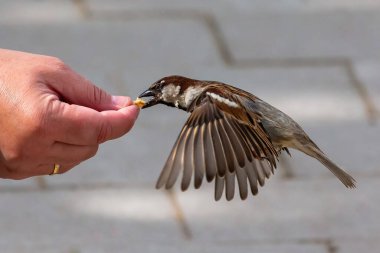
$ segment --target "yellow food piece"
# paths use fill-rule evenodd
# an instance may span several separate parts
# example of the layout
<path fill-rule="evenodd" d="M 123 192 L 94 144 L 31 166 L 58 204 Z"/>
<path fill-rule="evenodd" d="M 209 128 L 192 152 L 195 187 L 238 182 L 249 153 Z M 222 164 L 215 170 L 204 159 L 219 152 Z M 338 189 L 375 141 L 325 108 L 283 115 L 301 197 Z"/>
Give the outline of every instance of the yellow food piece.
<path fill-rule="evenodd" d="M 134 102 L 133 100 L 133 104 L 139 106 L 137 107 L 141 108 L 145 105 L 145 101 L 139 98 L 137 98 Z"/>

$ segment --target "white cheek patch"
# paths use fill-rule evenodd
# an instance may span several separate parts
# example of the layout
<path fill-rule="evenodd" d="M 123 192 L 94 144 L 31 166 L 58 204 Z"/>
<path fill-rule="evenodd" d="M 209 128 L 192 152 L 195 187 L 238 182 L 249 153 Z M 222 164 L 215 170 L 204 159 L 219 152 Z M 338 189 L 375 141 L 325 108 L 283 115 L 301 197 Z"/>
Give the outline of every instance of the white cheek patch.
<path fill-rule="evenodd" d="M 180 92 L 181 87 L 179 86 L 175 86 L 174 84 L 170 84 L 166 86 L 162 89 L 162 99 L 167 102 L 171 102 L 174 101 L 175 97 L 176 99 L 177 97 Z"/>
<path fill-rule="evenodd" d="M 238 108 L 239 106 L 236 102 L 232 101 L 221 96 L 217 94 L 209 92 L 206 92 L 207 95 L 216 100 L 219 102 L 223 103 L 231 107 Z"/>

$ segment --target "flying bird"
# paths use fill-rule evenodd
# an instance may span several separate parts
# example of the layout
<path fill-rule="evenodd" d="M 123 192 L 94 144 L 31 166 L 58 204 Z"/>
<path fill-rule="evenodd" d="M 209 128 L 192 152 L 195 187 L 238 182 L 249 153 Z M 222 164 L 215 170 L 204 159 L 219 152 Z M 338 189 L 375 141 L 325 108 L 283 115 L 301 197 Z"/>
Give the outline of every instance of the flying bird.
<path fill-rule="evenodd" d="M 143 98 L 148 98 L 141 108 L 147 108 L 158 104 L 162 104 L 180 109 L 190 113 L 190 115 L 181 131 L 163 168 L 156 185 L 157 189 L 164 186 L 169 190 L 174 184 L 182 171 L 181 190 L 188 190 L 192 177 L 195 189 L 201 187 L 204 176 L 208 182 L 215 181 L 215 200 L 219 200 L 225 191 L 226 200 L 231 200 L 234 196 L 236 176 L 241 199 L 247 199 L 249 188 L 253 195 L 257 195 L 259 186 L 263 186 L 266 178 L 270 177 L 277 165 L 280 152 L 285 151 L 290 155 L 288 148 L 296 149 L 318 160 L 326 167 L 348 188 L 355 188 L 356 181 L 346 172 L 329 159 L 296 122 L 286 114 L 255 96 L 243 90 L 221 82 L 196 80 L 181 76 L 167 76 L 154 83 L 138 97 L 139 102 Z"/>

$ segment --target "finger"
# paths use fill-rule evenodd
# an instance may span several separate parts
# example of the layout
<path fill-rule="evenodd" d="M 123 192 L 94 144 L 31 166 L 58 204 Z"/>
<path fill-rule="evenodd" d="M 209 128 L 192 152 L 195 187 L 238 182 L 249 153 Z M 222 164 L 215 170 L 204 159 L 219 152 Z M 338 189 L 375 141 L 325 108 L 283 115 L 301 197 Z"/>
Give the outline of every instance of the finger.
<path fill-rule="evenodd" d="M 53 90 L 57 92 L 67 102 L 92 108 L 98 111 L 119 109 L 132 103 L 129 97 L 112 96 L 100 88 L 96 86 L 90 81 L 86 79 L 74 71 L 68 66 L 58 59 L 52 58 L 48 63 L 51 70 L 45 73 L 46 83 L 51 86 Z"/>
<path fill-rule="evenodd" d="M 50 114 L 49 122 L 51 134 L 60 142 L 77 145 L 96 145 L 105 141 L 119 137 L 128 132 L 134 124 L 139 112 L 139 108 L 134 105 L 122 108 L 116 111 L 108 111 L 98 112 L 90 108 L 64 103 L 57 100 Z"/>
<path fill-rule="evenodd" d="M 106 141 L 118 138 L 130 131 L 134 124 L 138 116 L 140 110 L 138 106 L 133 105 L 126 107 L 122 108 L 117 111 L 105 111 L 101 112 L 104 120 L 102 124 L 98 125 L 100 126 L 99 130 L 96 134 L 98 137 L 98 143 L 102 143 Z"/>
<path fill-rule="evenodd" d="M 45 160 L 46 163 L 57 163 L 58 160 L 61 163 L 76 163 L 81 162 L 90 158 L 94 156 L 97 152 L 99 146 L 97 145 L 87 146 L 83 146 L 68 144 L 67 143 L 55 142 L 50 149 Z"/>

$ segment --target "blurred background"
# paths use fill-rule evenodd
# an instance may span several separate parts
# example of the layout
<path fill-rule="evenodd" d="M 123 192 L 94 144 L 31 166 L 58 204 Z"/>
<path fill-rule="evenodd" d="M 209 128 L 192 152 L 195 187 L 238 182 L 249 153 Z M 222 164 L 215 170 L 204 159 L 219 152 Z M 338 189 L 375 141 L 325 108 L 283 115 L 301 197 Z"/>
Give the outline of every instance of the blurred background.
<path fill-rule="evenodd" d="M 190 1 L 162 0 L 80 0 L 68 1 L 46 0 L 0 0 L 0 47 L 59 57 L 78 72 L 112 94 L 137 96 L 153 82 L 166 75 L 179 74 L 199 79 L 223 81 L 245 89 L 284 111 L 298 121 L 315 141 L 336 162 L 357 178 L 358 189 L 348 190 L 326 169 L 317 162 L 293 150 L 292 157 L 281 157 L 282 164 L 258 195 L 242 202 L 237 195 L 233 201 L 213 201 L 213 184 L 204 184 L 200 190 L 166 192 L 154 190 L 155 181 L 188 114 L 159 106 L 142 111 L 134 129 L 124 137 L 103 144 L 96 156 L 65 175 L 30 179 L 21 181 L 0 180 L 0 252 L 54 252 L 71 253 L 94 252 L 290 252 L 327 253 L 376 252 L 380 251 L 380 103 L 380 2 L 375 0 L 334 0 L 328 1 L 306 0 L 270 1 L 264 0 L 196 0 Z"/>

